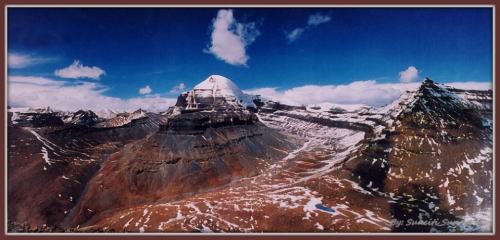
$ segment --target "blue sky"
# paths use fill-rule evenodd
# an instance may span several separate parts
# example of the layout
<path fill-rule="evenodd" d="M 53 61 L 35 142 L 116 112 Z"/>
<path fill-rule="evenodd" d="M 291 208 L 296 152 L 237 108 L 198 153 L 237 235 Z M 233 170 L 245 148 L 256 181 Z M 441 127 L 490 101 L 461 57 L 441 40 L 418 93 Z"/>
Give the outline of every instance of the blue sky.
<path fill-rule="evenodd" d="M 347 85 L 357 81 L 375 80 L 377 84 L 402 83 L 414 82 L 428 76 L 440 82 L 490 82 L 492 78 L 492 10 L 485 8 L 350 8 L 282 9 L 234 8 L 226 11 L 215 8 L 201 9 L 64 9 L 9 8 L 8 13 L 8 51 L 19 58 L 10 58 L 9 77 L 34 77 L 64 82 L 64 86 L 86 84 L 103 96 L 124 99 L 151 97 L 175 98 L 178 92 L 171 89 L 184 85 L 187 90 L 211 74 L 220 74 L 232 79 L 241 89 L 263 89 L 272 88 L 278 92 L 307 85 Z M 73 73 L 68 68 L 76 60 L 80 61 L 73 70 L 83 70 L 87 73 Z M 148 86 L 151 91 L 146 94 L 140 94 L 139 89 Z M 408 78 L 402 79 L 400 72 L 414 69 L 408 72 Z M 56 74 L 56 70 L 66 69 L 66 74 Z"/>

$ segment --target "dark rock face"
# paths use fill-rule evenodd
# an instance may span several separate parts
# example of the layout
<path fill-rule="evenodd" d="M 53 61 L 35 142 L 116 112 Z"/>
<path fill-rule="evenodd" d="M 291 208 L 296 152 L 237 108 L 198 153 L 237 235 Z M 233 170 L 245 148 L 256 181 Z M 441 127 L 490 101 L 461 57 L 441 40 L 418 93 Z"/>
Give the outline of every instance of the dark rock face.
<path fill-rule="evenodd" d="M 246 110 L 234 111 L 194 112 L 181 114 L 169 118 L 166 124 L 162 126 L 160 131 L 127 147 L 109 159 L 91 182 L 85 196 L 67 224 L 73 227 L 80 224 L 89 224 L 103 216 L 94 216 L 88 213 L 86 209 L 91 209 L 95 212 L 104 214 L 109 211 L 132 204 L 174 200 L 216 188 L 229 183 L 235 179 L 256 175 L 262 168 L 262 160 L 269 164 L 282 158 L 285 152 L 295 148 L 295 144 L 287 140 L 278 132 L 268 128 L 258 122 L 254 114 Z"/>
<path fill-rule="evenodd" d="M 79 110 L 64 117 L 63 117 L 65 121 L 75 125 L 81 125 L 89 127 L 92 126 L 101 121 L 97 115 L 93 112 L 89 110 L 87 111 L 81 110 Z"/>
<path fill-rule="evenodd" d="M 64 124 L 63 120 L 61 118 L 57 113 L 53 112 L 45 112 L 41 113 L 27 112 L 29 113 L 24 113 L 16 114 L 16 123 L 20 125 L 27 126 L 38 127 L 63 126 Z"/>
<path fill-rule="evenodd" d="M 183 93 L 179 95 L 176 102 L 175 106 L 177 107 L 186 108 L 187 106 L 187 95 L 189 94 L 185 93 Z"/>
<path fill-rule="evenodd" d="M 404 189 L 405 195 L 402 195 L 390 203 L 391 213 L 397 224 L 393 224 L 393 232 L 430 232 L 435 231 L 444 232 L 448 232 L 452 231 L 450 225 L 442 223 L 449 222 L 457 222 L 461 220 L 451 213 L 446 209 L 440 209 L 436 206 L 442 205 L 442 199 L 433 197 L 439 195 L 434 187 L 424 185 L 409 183 Z M 407 224 L 410 223 L 417 223 L 421 221 L 429 224 Z M 452 228 L 456 231 L 463 231 L 466 229 L 460 229 Z"/>
<path fill-rule="evenodd" d="M 227 126 L 244 125 L 253 125 L 258 121 L 257 117 L 252 113 L 247 110 L 239 109 L 241 110 L 231 110 L 210 111 L 203 111 L 189 112 L 174 116 L 168 119 L 167 123 L 161 126 L 161 130 L 168 133 L 181 135 L 202 134 L 209 128 L 218 128 Z"/>
<path fill-rule="evenodd" d="M 373 189 L 384 189 L 385 181 L 389 168 L 386 160 L 389 155 L 386 150 L 390 147 L 390 143 L 385 139 L 380 139 L 373 141 L 366 141 L 365 146 L 360 151 L 361 155 L 353 160 L 345 163 L 344 167 L 352 172 L 358 178 L 356 180 L 369 191 Z"/>
<path fill-rule="evenodd" d="M 434 128 L 444 127 L 455 128 L 461 127 L 461 125 L 470 124 L 476 127 L 482 127 L 481 116 L 476 108 L 469 102 L 462 99 L 457 95 L 447 89 L 429 82 L 424 81 L 424 82 L 417 92 L 417 100 L 411 103 L 401 117 L 407 120 L 406 124 L 410 124 L 415 127 Z"/>
<path fill-rule="evenodd" d="M 59 126 L 64 125 L 64 124 L 60 117 L 56 115 L 53 113 L 44 113 L 42 114 L 34 114 L 31 122 L 32 123 L 34 127 L 57 126 Z"/>
<path fill-rule="evenodd" d="M 266 101 L 259 109 L 260 111 L 267 112 L 273 112 L 281 110 L 288 111 L 297 110 L 297 109 L 301 110 L 305 110 L 307 109 L 303 106 L 292 106 L 284 104 L 278 102 L 270 101 Z"/>
<path fill-rule="evenodd" d="M 37 109 L 31 110 L 27 112 L 21 112 L 11 113 L 10 118 L 12 119 L 8 124 L 17 124 L 18 126 L 35 127 L 61 127 L 76 126 L 80 125 L 88 127 L 100 122 L 101 120 L 95 113 L 91 111 L 79 110 L 75 112 L 63 112 L 55 111 L 48 109 Z"/>

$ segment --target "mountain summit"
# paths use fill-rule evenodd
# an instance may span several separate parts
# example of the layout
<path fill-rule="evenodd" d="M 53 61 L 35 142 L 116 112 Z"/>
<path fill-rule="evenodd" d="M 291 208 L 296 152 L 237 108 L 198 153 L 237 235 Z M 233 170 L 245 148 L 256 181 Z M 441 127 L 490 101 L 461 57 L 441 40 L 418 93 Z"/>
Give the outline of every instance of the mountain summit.
<path fill-rule="evenodd" d="M 231 96 L 238 97 L 244 94 L 243 93 L 236 84 L 229 79 L 223 76 L 219 75 L 212 75 L 197 85 L 195 86 L 193 90 L 202 96 Z"/>
<path fill-rule="evenodd" d="M 185 93 L 180 96 L 176 105 L 189 110 L 197 110 L 221 108 L 233 108 L 254 106 L 252 101 L 254 97 L 243 93 L 237 85 L 229 79 L 223 76 L 217 75 L 212 75 L 197 85 L 192 90 Z"/>

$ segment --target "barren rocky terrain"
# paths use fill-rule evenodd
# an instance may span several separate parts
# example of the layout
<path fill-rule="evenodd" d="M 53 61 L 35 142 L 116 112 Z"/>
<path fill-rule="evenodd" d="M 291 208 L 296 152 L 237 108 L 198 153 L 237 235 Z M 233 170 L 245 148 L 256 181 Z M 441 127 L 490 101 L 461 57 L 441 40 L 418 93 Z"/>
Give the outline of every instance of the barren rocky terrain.
<path fill-rule="evenodd" d="M 9 231 L 114 232 L 488 232 L 492 229 L 493 156 L 492 92 L 451 88 L 428 79 L 424 80 L 419 88 L 405 93 L 391 104 L 380 108 L 366 107 L 353 110 L 313 106 L 291 106 L 245 94 L 230 80 L 221 76 L 211 76 L 192 90 L 180 95 L 176 105 L 159 114 L 139 110 L 104 118 L 90 111 L 65 112 L 49 109 L 9 109 L 8 138 L 8 209 Z"/>

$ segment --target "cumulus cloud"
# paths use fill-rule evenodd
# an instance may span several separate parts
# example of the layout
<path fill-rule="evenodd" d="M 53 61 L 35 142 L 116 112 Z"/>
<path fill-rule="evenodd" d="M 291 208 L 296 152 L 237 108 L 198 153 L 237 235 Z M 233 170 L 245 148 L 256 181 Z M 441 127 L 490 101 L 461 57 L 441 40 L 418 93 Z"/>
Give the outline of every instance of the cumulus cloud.
<path fill-rule="evenodd" d="M 356 81 L 349 84 L 339 85 L 308 85 L 282 90 L 274 88 L 265 88 L 248 90 L 244 91 L 250 94 L 258 94 L 266 98 L 287 104 L 296 105 L 305 105 L 325 103 L 325 102 L 339 104 L 364 104 L 372 106 L 382 106 L 391 102 L 398 98 L 404 91 L 415 89 L 419 86 L 419 83 L 378 83 L 372 79 L 365 81 Z"/>
<path fill-rule="evenodd" d="M 149 85 L 147 85 L 144 87 L 139 89 L 139 93 L 142 94 L 149 94 L 153 91 L 152 90 Z"/>
<path fill-rule="evenodd" d="M 79 60 L 75 60 L 71 65 L 65 68 L 61 69 L 55 71 L 55 75 L 62 78 L 70 78 L 74 79 L 83 78 L 88 78 L 92 79 L 99 80 L 102 75 L 106 75 L 104 70 L 100 68 L 95 66 L 90 67 L 82 65 Z"/>
<path fill-rule="evenodd" d="M 419 72 L 417 68 L 413 66 L 409 66 L 406 70 L 399 72 L 399 76 L 400 82 L 406 83 L 416 81 L 419 79 Z"/>
<path fill-rule="evenodd" d="M 124 99 L 105 95 L 107 88 L 95 82 L 71 82 L 33 76 L 9 76 L 8 81 L 8 105 L 12 107 L 34 107 L 38 108 L 50 106 L 55 109 L 73 111 L 81 109 L 89 109 L 95 111 L 110 109 L 117 111 L 128 111 L 142 108 L 149 111 L 158 112 L 165 111 L 176 102 L 176 98 L 166 98 L 157 94 L 134 98 Z M 305 105 L 329 103 L 350 105 L 361 104 L 378 107 L 392 102 L 407 90 L 416 90 L 421 83 L 379 83 L 373 80 L 357 81 L 348 84 L 336 85 L 308 85 L 286 89 L 280 89 L 271 87 L 247 90 L 243 92 L 254 95 L 260 95 L 264 98 L 292 105 Z M 470 81 L 466 82 L 460 82 L 444 83 L 446 85 L 462 89 L 469 89 L 486 90 L 491 89 L 491 82 L 481 82 Z"/>
<path fill-rule="evenodd" d="M 311 28 L 330 21 L 331 17 L 327 15 L 319 14 L 321 13 L 315 13 L 317 14 L 310 15 L 306 24 L 304 27 L 298 27 L 289 32 L 286 32 L 286 37 L 288 41 L 290 43 L 295 41 L 301 37 L 305 31 Z"/>
<path fill-rule="evenodd" d="M 97 111 L 104 109 L 111 109 L 117 111 L 126 111 L 135 110 L 141 108 L 149 111 L 158 112 L 167 110 L 169 106 L 175 104 L 176 99 L 162 97 L 158 95 L 125 99 L 103 95 L 107 88 L 95 82 L 74 82 L 60 81 L 42 77 L 24 76 L 10 76 L 8 79 L 8 105 L 12 107 L 34 107 L 36 108 L 49 106 L 55 109 L 71 111 L 82 109 L 87 109 Z"/>
<path fill-rule="evenodd" d="M 308 21 L 308 25 L 311 26 L 315 26 L 319 25 L 323 23 L 329 22 L 331 19 L 331 17 L 327 15 L 323 15 L 319 13 L 315 13 L 317 14 L 310 15 Z"/>
<path fill-rule="evenodd" d="M 260 33 L 257 28 L 255 22 L 247 23 L 240 23 L 235 20 L 232 10 L 219 10 L 217 16 L 213 21 L 211 37 L 211 42 L 208 48 L 203 51 L 210 53 L 229 64 L 234 65 L 240 65 L 245 66 L 249 58 L 246 49 L 249 45 L 253 43 Z"/>
<path fill-rule="evenodd" d="M 308 85 L 286 89 L 281 89 L 269 87 L 256 89 L 244 90 L 245 94 L 260 95 L 264 98 L 291 105 L 313 105 L 326 103 L 354 105 L 355 104 L 362 104 L 375 107 L 379 107 L 391 103 L 407 90 L 415 90 L 422 84 L 418 82 L 406 83 L 379 83 L 374 80 L 368 80 L 364 81 L 356 81 L 348 84 L 336 85 Z M 445 83 L 444 85 L 450 86 L 461 89 L 484 90 L 491 89 L 491 82 L 481 82 L 470 81 L 466 82 L 457 82 Z"/>
<path fill-rule="evenodd" d="M 49 60 L 48 58 L 37 57 L 29 55 L 27 55 L 16 53 L 9 53 L 8 58 L 8 67 L 14 69 L 18 69 L 27 67 L 33 65 L 45 62 Z"/>
<path fill-rule="evenodd" d="M 185 90 L 186 89 L 186 85 L 183 83 L 179 83 L 179 84 L 174 86 L 170 91 L 172 93 L 179 93 Z"/>

